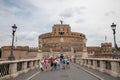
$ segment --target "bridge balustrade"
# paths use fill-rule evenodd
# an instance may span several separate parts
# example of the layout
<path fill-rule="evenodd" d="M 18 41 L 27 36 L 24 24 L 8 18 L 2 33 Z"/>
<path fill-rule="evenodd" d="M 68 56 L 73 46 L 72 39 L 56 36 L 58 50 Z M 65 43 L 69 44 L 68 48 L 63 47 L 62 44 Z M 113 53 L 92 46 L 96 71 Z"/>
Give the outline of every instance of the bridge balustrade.
<path fill-rule="evenodd" d="M 102 72 L 104 72 L 111 75 L 112 76 L 116 77 L 120 77 L 120 59 L 114 59 L 100 58 L 82 58 L 84 59 L 80 59 L 79 62 L 77 61 L 80 65 L 89 67 L 90 68 L 98 70 Z"/>
<path fill-rule="evenodd" d="M 22 69 L 21 65 L 22 67 L 22 62 L 18 62 L 17 65 L 17 71 L 21 71 Z"/>
<path fill-rule="evenodd" d="M 0 77 L 5 76 L 3 75 L 8 75 L 9 73 L 9 64 L 1 64 L 0 67 Z"/>
<path fill-rule="evenodd" d="M 33 69 L 37 67 L 38 67 L 39 61 L 39 59 L 24 59 L 26 60 L 21 60 L 7 61 L 0 61 L 0 80 L 8 79 L 16 77 L 20 74 L 28 72 L 28 71 Z"/>

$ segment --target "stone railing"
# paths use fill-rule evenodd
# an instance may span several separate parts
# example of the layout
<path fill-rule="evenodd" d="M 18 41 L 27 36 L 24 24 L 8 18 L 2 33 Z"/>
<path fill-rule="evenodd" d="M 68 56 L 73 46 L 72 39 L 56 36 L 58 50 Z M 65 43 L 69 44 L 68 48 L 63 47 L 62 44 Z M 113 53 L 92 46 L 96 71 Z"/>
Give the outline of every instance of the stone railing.
<path fill-rule="evenodd" d="M 0 80 L 9 79 L 15 78 L 16 77 L 20 74 L 28 72 L 28 71 L 38 67 L 39 61 L 39 59 L 24 59 L 26 60 L 22 60 L 8 61 L 0 61 Z"/>
<path fill-rule="evenodd" d="M 120 77 L 120 59 L 115 59 L 101 58 L 83 58 L 85 59 L 80 59 L 76 61 L 76 63 L 82 66 L 86 66 L 90 68 L 95 69 L 101 72 L 103 72 L 115 77 Z"/>

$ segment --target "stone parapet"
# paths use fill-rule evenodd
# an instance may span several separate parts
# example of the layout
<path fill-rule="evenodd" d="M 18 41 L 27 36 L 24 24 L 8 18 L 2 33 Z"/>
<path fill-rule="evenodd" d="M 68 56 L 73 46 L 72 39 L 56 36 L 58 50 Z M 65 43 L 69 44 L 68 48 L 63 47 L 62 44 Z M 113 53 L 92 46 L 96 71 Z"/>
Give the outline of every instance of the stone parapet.
<path fill-rule="evenodd" d="M 14 46 L 13 49 L 15 50 L 28 51 L 29 49 L 29 47 L 27 46 Z M 11 46 L 4 46 L 0 49 L 5 50 L 10 50 L 11 48 Z"/>
<path fill-rule="evenodd" d="M 7 79 L 8 80 L 9 79 L 10 80 L 16 77 L 20 74 L 28 72 L 28 70 L 30 70 L 36 68 L 36 65 L 38 68 L 39 63 L 39 59 L 22 59 L 24 60 L 20 60 L 8 61 L 0 61 L 0 68 L 4 68 L 1 70 L 4 70 L 0 72 L 0 79 L 4 80 Z M 18 63 L 21 63 L 22 65 L 20 67 Z M 28 64 L 29 61 L 30 64 Z"/>
<path fill-rule="evenodd" d="M 100 70 L 98 71 L 104 72 L 112 76 L 116 77 L 120 77 L 120 59 L 116 59 L 104 58 L 82 58 L 79 60 L 79 64 L 83 66 L 83 65 L 93 69 Z"/>
<path fill-rule="evenodd" d="M 25 59 L 37 57 L 38 49 L 37 47 L 21 46 L 14 46 L 13 50 L 13 54 L 16 60 L 19 59 Z M 4 46 L 0 49 L 2 50 L 1 58 L 7 60 L 11 53 L 11 46 Z"/>

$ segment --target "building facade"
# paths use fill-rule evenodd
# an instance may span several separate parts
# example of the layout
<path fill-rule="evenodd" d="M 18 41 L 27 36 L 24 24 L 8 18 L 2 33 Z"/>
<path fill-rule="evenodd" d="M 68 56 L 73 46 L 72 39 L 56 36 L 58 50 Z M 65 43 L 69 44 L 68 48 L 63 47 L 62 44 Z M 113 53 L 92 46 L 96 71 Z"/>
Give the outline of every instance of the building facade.
<path fill-rule="evenodd" d="M 21 59 L 27 59 L 36 58 L 38 53 L 38 48 L 34 47 L 24 46 L 15 46 L 13 49 L 13 54 L 16 60 Z M 7 60 L 10 55 L 11 51 L 11 46 L 4 46 L 0 49 L 2 50 L 1 59 L 6 60 Z"/>
<path fill-rule="evenodd" d="M 93 46 L 87 47 L 87 50 L 89 57 L 98 58 L 112 58 L 113 54 L 113 49 L 112 51 L 113 47 L 112 49 L 112 43 L 104 42 L 106 43 L 101 43 L 101 46 Z"/>
<path fill-rule="evenodd" d="M 52 28 L 52 32 L 47 33 L 43 34 L 42 33 L 39 37 L 39 50 L 41 50 L 44 54 L 48 52 L 54 53 L 58 53 L 61 52 L 68 55 L 69 53 L 70 55 L 70 52 L 76 53 L 83 52 L 84 49 L 86 49 L 86 38 L 85 34 L 76 32 L 72 32 L 71 29 L 71 27 L 67 24 L 55 24 Z"/>

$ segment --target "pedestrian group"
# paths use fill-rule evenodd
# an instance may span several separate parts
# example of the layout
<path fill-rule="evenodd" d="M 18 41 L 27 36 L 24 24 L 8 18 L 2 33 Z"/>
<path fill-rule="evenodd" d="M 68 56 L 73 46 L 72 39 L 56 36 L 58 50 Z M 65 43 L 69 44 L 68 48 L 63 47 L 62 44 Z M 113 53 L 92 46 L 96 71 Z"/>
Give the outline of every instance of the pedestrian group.
<path fill-rule="evenodd" d="M 66 68 L 70 69 L 70 59 L 67 57 L 61 57 L 51 58 L 53 57 L 47 58 L 43 57 L 39 62 L 39 67 L 40 71 L 45 71 L 52 70 L 50 71 L 62 69 L 68 69 Z"/>

